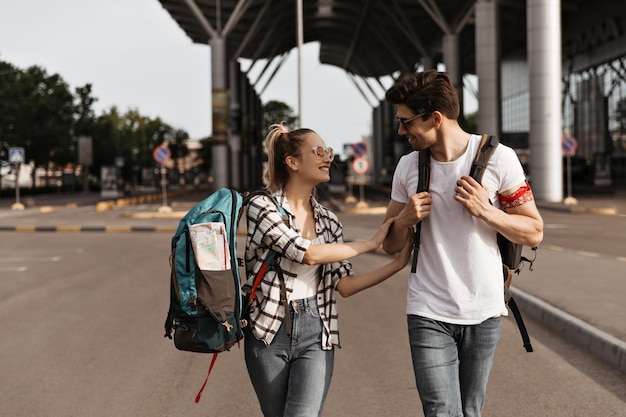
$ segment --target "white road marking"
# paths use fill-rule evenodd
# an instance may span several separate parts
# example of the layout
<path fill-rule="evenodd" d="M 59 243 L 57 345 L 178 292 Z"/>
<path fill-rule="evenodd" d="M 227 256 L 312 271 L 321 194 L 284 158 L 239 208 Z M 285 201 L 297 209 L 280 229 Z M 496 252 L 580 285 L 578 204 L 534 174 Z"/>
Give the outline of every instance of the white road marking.
<path fill-rule="evenodd" d="M 14 257 L 0 258 L 0 262 L 8 263 L 13 262 L 58 262 L 63 258 L 60 256 L 54 256 L 52 257 Z"/>
<path fill-rule="evenodd" d="M 22 272 L 27 271 L 28 267 L 24 266 L 19 266 L 15 267 L 0 267 L 0 271 L 9 272 Z"/>

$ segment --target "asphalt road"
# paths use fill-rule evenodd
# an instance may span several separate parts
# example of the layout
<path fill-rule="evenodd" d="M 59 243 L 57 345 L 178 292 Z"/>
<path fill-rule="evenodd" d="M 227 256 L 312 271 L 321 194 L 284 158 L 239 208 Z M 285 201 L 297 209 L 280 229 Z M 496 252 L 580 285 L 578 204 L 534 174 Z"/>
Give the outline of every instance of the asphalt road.
<path fill-rule="evenodd" d="M 162 334 L 169 299 L 169 233 L 10 233 L 0 234 L 0 319 L 3 325 L 0 340 L 0 417 L 75 417 L 224 416 L 260 416 L 260 412 L 245 370 L 242 348 L 220 354 L 199 405 L 193 401 L 206 375 L 211 355 L 180 352 Z M 529 355 L 522 349 L 513 319 L 505 319 L 483 416 L 588 417 L 626 416 L 626 376 L 585 351 L 527 318 L 535 352 Z M 327 417 L 364 416 L 422 416 L 410 361 L 404 311 L 407 269 L 374 288 L 339 302 L 342 348 L 337 351 L 334 378 L 323 416 Z M 614 218 L 603 216 L 583 219 L 586 228 L 573 232 L 571 214 L 553 213 L 545 216 L 552 229 L 547 244 L 566 245 L 565 260 L 579 258 L 578 251 L 593 249 L 617 257 L 624 244 Z M 368 236 L 382 216 L 342 215 L 346 228 L 346 239 Z M 355 261 L 355 271 L 367 271 L 387 260 L 381 254 L 367 254 Z M 66 224 L 82 217 L 92 222 L 100 216 L 115 216 L 111 213 L 94 214 L 82 208 L 66 212 Z M 176 220 L 158 220 L 175 226 Z"/>

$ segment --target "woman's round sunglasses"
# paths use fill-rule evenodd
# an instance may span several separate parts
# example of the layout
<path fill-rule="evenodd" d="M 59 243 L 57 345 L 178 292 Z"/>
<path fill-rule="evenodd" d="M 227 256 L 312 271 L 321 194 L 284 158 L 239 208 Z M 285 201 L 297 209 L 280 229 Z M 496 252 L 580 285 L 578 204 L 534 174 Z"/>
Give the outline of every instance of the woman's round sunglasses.
<path fill-rule="evenodd" d="M 334 157 L 334 151 L 332 147 L 312 146 L 312 151 L 316 156 L 320 160 L 324 158 L 324 156 L 328 156 L 327 157 L 332 160 Z"/>

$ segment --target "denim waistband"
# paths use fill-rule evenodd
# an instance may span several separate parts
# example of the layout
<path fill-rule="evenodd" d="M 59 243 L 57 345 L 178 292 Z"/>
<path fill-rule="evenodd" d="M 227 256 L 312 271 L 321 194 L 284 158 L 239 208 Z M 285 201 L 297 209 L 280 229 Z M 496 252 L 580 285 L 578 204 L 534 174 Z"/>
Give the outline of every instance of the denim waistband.
<path fill-rule="evenodd" d="M 290 300 L 289 304 L 292 310 L 305 310 L 308 308 L 313 308 L 317 309 L 317 296 L 313 296 L 308 298 L 302 299 Z"/>

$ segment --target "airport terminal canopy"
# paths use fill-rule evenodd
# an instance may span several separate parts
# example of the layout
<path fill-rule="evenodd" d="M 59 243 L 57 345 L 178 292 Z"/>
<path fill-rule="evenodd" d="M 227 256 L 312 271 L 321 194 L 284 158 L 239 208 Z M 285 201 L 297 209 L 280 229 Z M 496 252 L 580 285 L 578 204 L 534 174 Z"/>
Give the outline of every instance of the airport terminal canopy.
<path fill-rule="evenodd" d="M 462 61 L 462 72 L 473 72 L 474 40 L 472 21 L 474 0 L 421 0 L 302 0 L 303 8 L 304 43 L 320 42 L 320 62 L 342 68 L 352 74 L 363 77 L 380 77 L 399 72 L 404 73 L 413 71 L 424 55 L 432 58 L 436 61 L 441 53 L 441 39 L 446 31 L 463 36 Z M 216 36 L 223 36 L 227 41 L 228 58 L 269 59 L 287 52 L 297 46 L 297 0 L 159 0 L 162 5 L 194 43 L 206 44 Z M 519 34 L 519 39 L 523 40 L 525 33 L 523 25 L 519 29 L 511 32 Z M 519 13 L 524 13 L 524 4 L 512 7 Z M 515 22 L 506 22 L 510 26 Z"/>
<path fill-rule="evenodd" d="M 411 72 L 425 59 L 435 64 L 442 61 L 442 40 L 445 35 L 459 36 L 461 73 L 475 73 L 474 8 L 477 2 L 487 0 L 302 0 L 303 42 L 320 42 L 320 63 L 337 66 L 352 74 L 362 77 L 380 77 L 397 73 Z M 297 46 L 297 0 L 158 0 L 194 43 L 206 44 L 218 37 L 226 38 L 228 58 L 269 59 L 285 53 Z M 524 55 L 526 51 L 526 0 L 499 0 L 499 41 L 502 60 L 510 54 Z M 585 0 L 561 0 L 562 18 L 565 27 L 569 18 L 579 14 Z"/>

